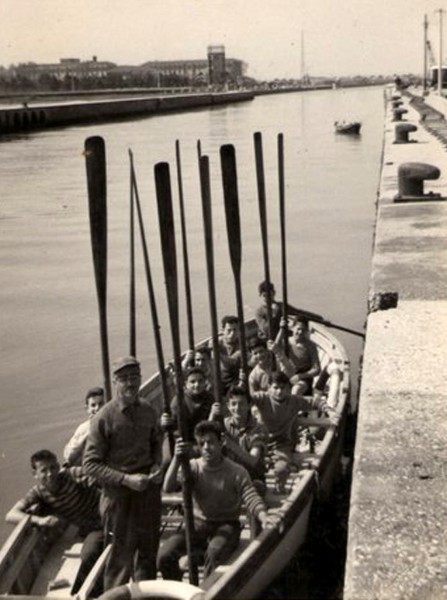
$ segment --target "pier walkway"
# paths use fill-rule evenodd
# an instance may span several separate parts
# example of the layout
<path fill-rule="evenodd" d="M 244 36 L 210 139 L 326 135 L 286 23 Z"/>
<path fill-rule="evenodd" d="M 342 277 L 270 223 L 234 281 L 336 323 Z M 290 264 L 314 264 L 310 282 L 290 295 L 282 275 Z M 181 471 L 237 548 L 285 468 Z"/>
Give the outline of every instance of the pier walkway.
<path fill-rule="evenodd" d="M 443 138 L 426 129 L 420 121 L 419 103 L 406 94 L 401 97 L 405 111 L 404 121 L 418 127 L 408 138 L 415 142 L 396 144 L 391 97 L 397 92 L 387 89 L 383 163 L 378 200 L 370 286 L 370 311 L 368 317 L 360 397 L 350 513 L 344 600 L 447 599 L 447 262 L 447 200 L 430 197 L 427 193 L 434 192 L 447 199 L 447 150 Z M 440 178 L 424 182 L 425 199 L 397 203 L 393 200 L 399 191 L 398 166 L 410 162 L 426 163 L 441 169 Z M 425 103 L 440 112 L 435 119 L 444 125 L 442 115 L 447 115 L 447 100 L 433 94 L 425 98 Z M 390 308 L 380 307 L 379 298 L 391 299 Z M 393 307 L 396 292 L 398 296 L 397 306 Z"/>

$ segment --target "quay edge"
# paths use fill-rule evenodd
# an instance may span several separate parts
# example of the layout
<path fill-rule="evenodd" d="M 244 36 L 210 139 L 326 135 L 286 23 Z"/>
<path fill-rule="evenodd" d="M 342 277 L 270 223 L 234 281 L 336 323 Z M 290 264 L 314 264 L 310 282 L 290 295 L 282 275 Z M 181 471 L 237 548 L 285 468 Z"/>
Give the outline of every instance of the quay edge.
<path fill-rule="evenodd" d="M 432 93 L 423 99 L 417 89 L 403 94 L 387 87 L 384 143 L 370 286 L 370 311 L 368 316 L 360 396 L 350 509 L 344 600 L 447 599 L 447 461 L 447 381 L 445 333 L 447 329 L 447 139 L 447 100 Z M 439 167 L 440 178 L 424 182 L 424 198 L 395 203 L 395 197 L 400 190 L 399 165 L 414 162 Z M 403 120 L 416 126 L 409 143 L 395 143 L 396 124 L 390 100 L 400 94 L 405 111 Z M 380 309 L 380 298 L 397 299 L 397 306 Z"/>
<path fill-rule="evenodd" d="M 161 95 L 132 98 L 120 98 L 95 100 L 89 101 L 85 100 L 54 103 L 37 103 L 24 106 L 0 108 L 0 135 L 42 129 L 49 127 L 69 126 L 77 124 L 160 114 L 167 112 L 217 106 L 232 103 L 253 100 L 255 95 L 249 91 L 228 91 L 230 92 L 187 94 Z"/>

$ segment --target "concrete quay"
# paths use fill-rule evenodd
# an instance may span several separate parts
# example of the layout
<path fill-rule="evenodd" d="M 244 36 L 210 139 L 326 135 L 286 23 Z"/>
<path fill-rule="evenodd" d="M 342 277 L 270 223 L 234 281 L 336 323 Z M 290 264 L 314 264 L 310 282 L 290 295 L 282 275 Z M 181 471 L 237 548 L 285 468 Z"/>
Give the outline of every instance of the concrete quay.
<path fill-rule="evenodd" d="M 422 600 L 447 598 L 447 358 L 447 201 L 428 196 L 423 199 L 398 203 L 393 201 L 399 190 L 398 168 L 402 163 L 415 162 L 430 164 L 441 169 L 440 178 L 424 182 L 424 193 L 433 192 L 447 198 L 447 151 L 443 139 L 428 132 L 420 121 L 421 116 L 410 96 L 402 94 L 403 120 L 418 127 L 409 137 L 415 142 L 395 144 L 395 128 L 398 122 L 393 121 L 392 96 L 400 93 L 387 87 L 383 159 L 379 193 L 370 285 L 370 310 L 367 320 L 350 509 L 344 600 Z M 443 115 L 447 115 L 447 100 L 433 94 L 425 97 L 425 104 L 433 107 Z M 380 305 L 380 298 L 391 299 L 390 309 Z M 395 292 L 398 296 L 397 306 L 392 307 Z"/>
<path fill-rule="evenodd" d="M 0 108 L 0 135 L 52 127 L 75 125 L 76 124 L 137 117 L 176 111 L 195 109 L 251 100 L 255 97 L 250 91 L 228 91 L 230 92 L 177 94 L 94 100 L 89 101 L 85 100 L 53 103 L 35 103 L 18 107 Z"/>

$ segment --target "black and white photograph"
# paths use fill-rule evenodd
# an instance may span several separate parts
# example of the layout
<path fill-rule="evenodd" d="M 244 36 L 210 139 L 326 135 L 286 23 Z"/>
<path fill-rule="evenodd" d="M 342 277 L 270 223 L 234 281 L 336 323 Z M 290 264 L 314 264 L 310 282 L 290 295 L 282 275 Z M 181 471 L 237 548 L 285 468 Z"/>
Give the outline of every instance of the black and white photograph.
<path fill-rule="evenodd" d="M 125 600 L 140 598 L 183 600 L 447 600 L 447 389 L 445 332 L 447 327 L 447 4 L 431 0 L 2 0 L 0 4 L 0 403 L 0 595 L 21 598 Z"/>

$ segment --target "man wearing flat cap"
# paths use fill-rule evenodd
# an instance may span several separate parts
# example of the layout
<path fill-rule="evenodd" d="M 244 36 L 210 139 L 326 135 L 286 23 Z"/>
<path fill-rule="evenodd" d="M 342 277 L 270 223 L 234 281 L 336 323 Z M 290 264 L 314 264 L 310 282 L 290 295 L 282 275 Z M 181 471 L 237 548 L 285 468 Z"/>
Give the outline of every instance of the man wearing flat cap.
<path fill-rule="evenodd" d="M 112 542 L 112 548 L 105 568 L 104 583 L 105 590 L 127 583 L 131 577 L 136 581 L 156 579 L 156 557 L 158 548 L 161 511 L 161 455 L 162 435 L 154 409 L 140 400 L 138 395 L 141 382 L 140 364 L 134 356 L 119 358 L 113 365 L 114 397 L 93 418 L 84 453 L 83 464 L 85 473 L 98 481 L 102 488 L 100 508 L 107 540 Z"/>

